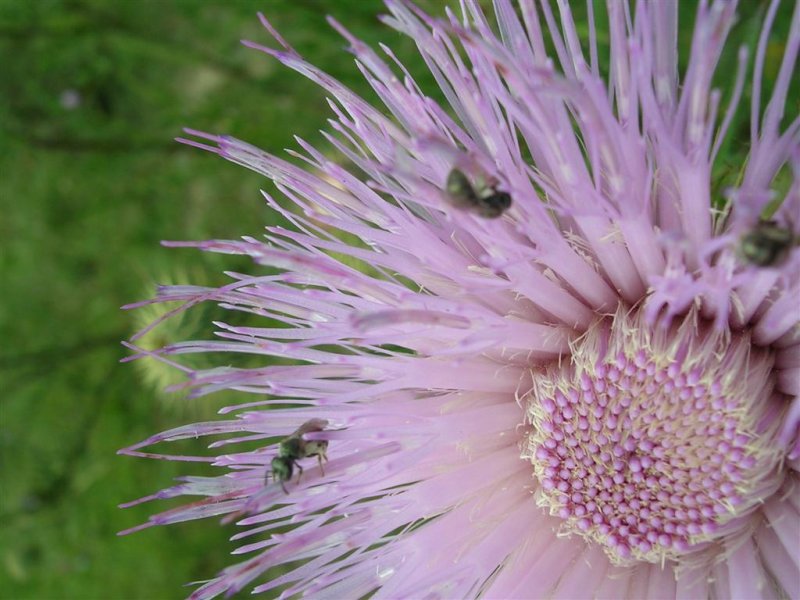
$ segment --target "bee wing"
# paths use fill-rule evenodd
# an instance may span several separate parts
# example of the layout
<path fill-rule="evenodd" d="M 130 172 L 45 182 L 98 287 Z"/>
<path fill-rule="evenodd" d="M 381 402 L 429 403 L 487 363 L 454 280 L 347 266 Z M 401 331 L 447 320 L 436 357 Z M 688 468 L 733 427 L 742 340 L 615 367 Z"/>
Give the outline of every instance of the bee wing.
<path fill-rule="evenodd" d="M 323 431 L 328 424 L 328 420 L 315 418 L 307 421 L 300 426 L 292 435 L 292 437 L 300 437 L 306 433 L 313 432 Z"/>

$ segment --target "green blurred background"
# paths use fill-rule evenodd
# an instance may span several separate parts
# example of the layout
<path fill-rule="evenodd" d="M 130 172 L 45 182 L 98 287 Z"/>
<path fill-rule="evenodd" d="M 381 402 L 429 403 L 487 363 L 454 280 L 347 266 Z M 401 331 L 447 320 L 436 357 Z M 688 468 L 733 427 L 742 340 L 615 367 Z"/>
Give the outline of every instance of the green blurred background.
<path fill-rule="evenodd" d="M 123 511 L 117 505 L 167 486 L 176 475 L 203 472 L 202 467 L 116 456 L 116 450 L 164 429 L 212 417 L 229 396 L 188 401 L 162 389 L 178 377 L 153 363 L 118 364 L 127 352 L 118 344 L 147 322 L 155 311 L 124 312 L 120 305 L 151 296 L 156 283 L 220 284 L 223 269 L 247 269 L 240 259 L 160 248 L 161 239 L 200 239 L 258 234 L 271 219 L 257 190 L 270 185 L 253 173 L 171 140 L 185 126 L 234 135 L 276 153 L 293 144 L 293 133 L 315 142 L 329 114 L 322 92 L 269 57 L 238 44 L 244 38 L 271 45 L 254 14 L 261 9 L 302 55 L 372 99 L 340 37 L 324 22 L 324 14 L 334 15 L 368 43 L 387 42 L 415 73 L 425 72 L 409 41 L 380 25 L 375 17 L 384 11 L 378 0 L 118 0 L 0 0 L 0 340 L 0 598 L 179 598 L 188 592 L 183 583 L 208 578 L 231 561 L 230 530 L 209 521 L 152 529 L 121 539 L 116 532 L 144 521 L 154 510 L 172 506 L 148 504 Z M 207 335 L 213 309 L 202 309 L 167 326 L 147 344 Z M 719 172 L 720 185 L 735 178 L 745 147 L 735 140 L 747 139 L 746 112 L 740 109 L 733 142 L 727 145 Z M 745 3 L 736 41 L 752 43 L 763 2 Z M 791 7 L 785 1 L 769 56 L 779 57 Z M 421 6 L 440 14 L 443 2 L 428 0 Z M 734 52 L 729 52 L 722 79 L 730 78 Z M 766 72 L 770 82 L 778 68 L 773 59 Z M 797 112 L 796 89 L 788 109 Z M 682 46 L 686 48 L 690 37 L 685 25 Z"/>

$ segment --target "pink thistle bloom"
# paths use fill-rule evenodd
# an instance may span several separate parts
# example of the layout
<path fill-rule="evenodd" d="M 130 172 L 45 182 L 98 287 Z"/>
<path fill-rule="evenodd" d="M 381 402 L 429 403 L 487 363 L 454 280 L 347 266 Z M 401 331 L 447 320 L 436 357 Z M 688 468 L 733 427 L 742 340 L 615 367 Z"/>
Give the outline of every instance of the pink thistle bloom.
<path fill-rule="evenodd" d="M 252 394 L 252 401 L 221 410 L 233 418 L 174 428 L 123 451 L 130 455 L 214 463 L 218 477 L 192 477 L 142 500 L 189 495 L 203 498 L 152 517 L 143 527 L 222 515 L 239 525 L 242 559 L 193 592 L 196 599 L 243 590 L 329 598 L 541 598 L 739 598 L 796 597 L 800 588 L 800 260 L 795 229 L 800 223 L 800 117 L 783 115 L 800 45 L 800 5 L 796 5 L 774 88 L 762 112 L 761 87 L 768 35 L 779 4 L 771 2 L 752 62 L 742 48 L 726 104 L 710 85 L 736 10 L 734 2 L 700 2 L 687 70 L 680 78 L 677 66 L 678 2 L 608 3 L 610 76 L 601 77 L 593 13 L 589 10 L 589 38 L 580 40 L 566 0 L 559 1 L 556 14 L 547 3 L 495 1 L 496 24 L 471 0 L 463 0 L 463 13 L 438 20 L 405 3 L 390 1 L 385 24 L 413 38 L 449 105 L 446 109 L 427 97 L 386 47 L 376 53 L 332 21 L 349 43 L 359 67 L 386 107 L 379 110 L 306 61 L 261 17 L 280 50 L 246 42 L 324 87 L 334 113 L 327 139 L 354 167 L 349 172 L 301 140 L 303 168 L 229 137 L 189 131 L 195 145 L 268 176 L 294 209 L 264 198 L 293 228 L 270 227 L 264 239 L 167 244 L 248 256 L 270 269 L 259 275 L 230 274 L 231 283 L 221 288 L 166 287 L 153 302 L 181 302 L 178 312 L 205 301 L 270 320 L 259 327 L 217 323 L 219 339 L 182 342 L 148 354 L 166 362 L 183 353 L 225 352 L 264 356 L 263 367 L 194 370 L 177 362 L 197 396 L 224 389 Z M 746 85 L 748 62 L 753 63 L 750 153 L 736 188 L 712 198 L 711 169 Z M 288 443 L 210 457 L 156 454 L 142 449 L 157 443 L 214 435 L 213 448 L 290 436 Z M 788 192 L 774 183 L 780 172 L 790 174 Z M 267 569 L 283 565 L 281 575 L 265 576 Z"/>

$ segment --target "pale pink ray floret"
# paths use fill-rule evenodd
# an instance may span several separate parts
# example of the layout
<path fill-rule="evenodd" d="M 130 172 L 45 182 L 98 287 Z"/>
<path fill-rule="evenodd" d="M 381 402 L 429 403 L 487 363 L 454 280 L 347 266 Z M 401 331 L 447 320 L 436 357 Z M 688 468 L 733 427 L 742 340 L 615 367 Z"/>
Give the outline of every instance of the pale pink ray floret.
<path fill-rule="evenodd" d="M 147 356 L 184 370 L 193 396 L 234 389 L 243 403 L 220 410 L 231 418 L 177 427 L 121 451 L 136 456 L 211 463 L 221 471 L 217 477 L 185 477 L 176 485 L 135 502 L 195 495 L 202 499 L 155 515 L 133 530 L 212 516 L 237 523 L 242 559 L 193 591 L 192 599 L 241 591 L 327 598 L 667 598 L 796 598 L 800 587 L 800 252 L 790 248 L 780 262 L 757 266 L 742 258 L 739 241 L 773 208 L 775 227 L 800 227 L 800 119 L 786 103 L 800 48 L 800 5 L 795 4 L 770 99 L 761 103 L 767 43 L 780 3 L 770 2 L 752 62 L 743 48 L 727 91 L 711 88 L 736 12 L 736 2 L 700 1 L 686 71 L 678 73 L 678 3 L 657 0 L 607 4 L 609 56 L 600 56 L 592 1 L 586 28 L 575 25 L 569 3 L 495 0 L 493 21 L 471 0 L 439 20 L 404 2 L 388 0 L 385 24 L 413 38 L 445 101 L 432 100 L 387 47 L 372 50 L 331 19 L 350 46 L 358 67 L 384 106 L 376 108 L 305 60 L 261 17 L 278 48 L 247 42 L 323 87 L 333 113 L 326 154 L 301 139 L 286 160 L 230 137 L 190 130 L 183 140 L 271 178 L 283 200 L 263 192 L 267 204 L 289 225 L 268 227 L 265 237 L 166 244 L 247 256 L 264 268 L 254 275 L 230 272 L 225 287 L 164 286 L 152 302 L 179 303 L 162 320 L 206 301 L 250 316 L 247 326 L 217 321 L 217 340 L 188 341 L 149 351 L 131 343 L 135 358 Z M 328 442 L 324 471 L 309 457 L 301 480 L 267 481 L 276 441 L 311 419 L 325 419 L 327 426 L 303 438 Z M 714 198 L 711 171 L 745 90 L 752 96 L 750 152 L 734 188 Z M 510 194 L 513 204 L 500 218 L 487 219 L 454 206 L 445 183 L 454 168 Z M 198 370 L 181 363 L 183 353 L 247 354 L 247 365 Z M 151 445 L 214 435 L 214 456 L 167 454 Z M 231 445 L 262 441 L 258 450 L 236 452 Z"/>

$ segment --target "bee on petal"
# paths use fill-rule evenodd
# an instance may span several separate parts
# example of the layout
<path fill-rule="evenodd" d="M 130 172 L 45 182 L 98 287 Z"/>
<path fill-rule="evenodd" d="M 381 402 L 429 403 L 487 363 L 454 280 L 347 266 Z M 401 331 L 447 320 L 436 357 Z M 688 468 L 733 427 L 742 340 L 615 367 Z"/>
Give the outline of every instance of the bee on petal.
<path fill-rule="evenodd" d="M 789 256 L 792 249 L 800 243 L 800 236 L 796 235 L 790 228 L 780 226 L 776 221 L 762 219 L 750 230 L 741 237 L 738 252 L 743 261 L 755 266 L 764 267 L 777 267 L 784 263 Z"/>
<path fill-rule="evenodd" d="M 450 202 L 455 206 L 483 217 L 493 219 L 501 216 L 511 205 L 512 200 L 510 194 L 497 190 L 493 185 L 479 184 L 477 190 L 461 170 L 453 168 L 448 175 L 446 183 L 446 189 Z"/>
<path fill-rule="evenodd" d="M 271 474 L 274 480 L 280 483 L 285 493 L 289 493 L 283 482 L 291 480 L 295 466 L 299 470 L 298 477 L 298 483 L 303 472 L 303 467 L 297 462 L 301 459 L 316 456 L 322 473 L 324 476 L 323 460 L 327 460 L 326 452 L 328 445 L 328 440 L 306 440 L 303 436 L 307 433 L 324 431 L 329 421 L 322 419 L 312 419 L 302 424 L 299 428 L 290 435 L 279 442 L 278 447 L 278 454 L 271 462 Z"/>

